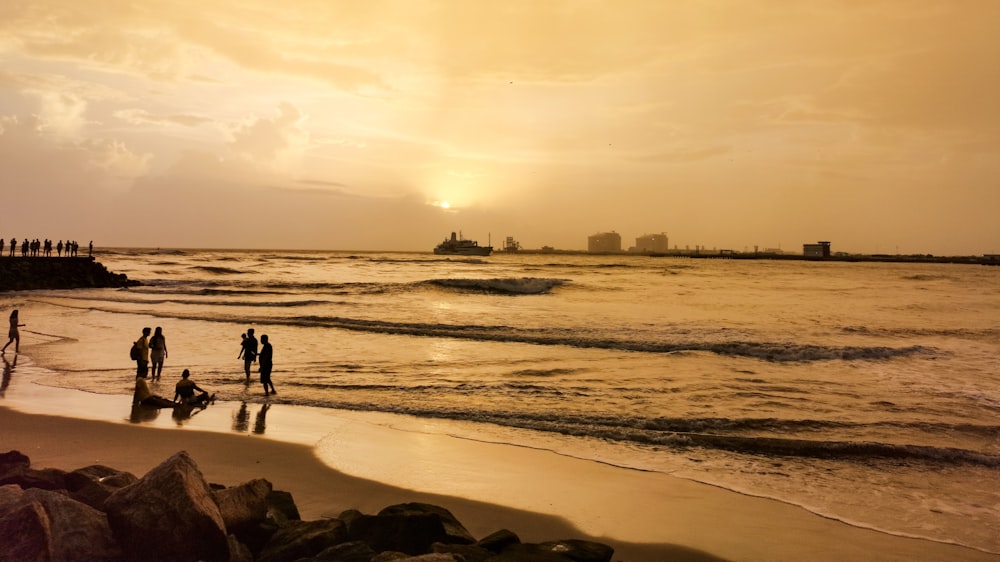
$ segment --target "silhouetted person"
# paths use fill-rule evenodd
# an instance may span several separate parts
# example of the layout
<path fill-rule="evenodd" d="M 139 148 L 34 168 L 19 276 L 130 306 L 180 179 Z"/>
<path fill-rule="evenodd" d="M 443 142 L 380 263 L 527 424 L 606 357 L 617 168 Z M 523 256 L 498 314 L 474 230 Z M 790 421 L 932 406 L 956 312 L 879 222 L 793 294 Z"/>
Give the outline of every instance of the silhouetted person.
<path fill-rule="evenodd" d="M 18 310 L 14 309 L 11 313 L 9 319 L 10 326 L 9 327 L 9 341 L 0 349 L 0 353 L 5 353 L 6 348 L 12 343 L 15 343 L 15 353 L 19 353 L 19 342 L 20 338 L 19 333 L 19 327 L 24 326 L 24 324 L 19 323 L 19 317 Z"/>
<path fill-rule="evenodd" d="M 168 355 L 167 347 L 165 342 L 165 338 L 160 327 L 156 327 L 153 335 L 149 340 L 151 367 L 151 376 L 152 380 L 160 380 L 163 368 L 164 360 Z"/>
<path fill-rule="evenodd" d="M 137 365 L 136 378 L 143 378 L 147 377 L 150 354 L 148 340 L 151 330 L 148 326 L 142 329 L 142 334 L 138 340 L 135 343 L 138 348 L 138 357 L 136 360 Z"/>
<path fill-rule="evenodd" d="M 92 239 L 89 243 L 88 252 L 88 257 L 92 257 L 93 255 L 93 242 Z"/>
<path fill-rule="evenodd" d="M 172 401 L 152 393 L 144 377 L 137 377 L 136 382 L 133 400 L 133 405 L 139 405 L 154 408 L 173 408 L 177 405 Z"/>
<path fill-rule="evenodd" d="M 61 239 L 57 244 L 56 249 L 57 247 L 57 254 L 60 258 L 62 255 L 63 247 L 63 243 Z"/>
<path fill-rule="evenodd" d="M 190 379 L 190 373 L 188 369 L 184 369 L 182 373 L 182 379 L 176 383 L 175 388 L 174 402 L 190 405 L 193 404 L 206 404 L 212 400 L 214 396 L 209 396 L 209 393 L 200 387 Z M 194 394 L 197 390 L 200 394 Z"/>
<path fill-rule="evenodd" d="M 246 382 L 249 383 L 251 374 L 251 364 L 256 361 L 256 359 L 258 348 L 258 342 L 254 334 L 254 329 L 251 328 L 246 331 L 247 337 L 243 341 L 242 347 Z"/>
<path fill-rule="evenodd" d="M 5 239 L 1 238 L 0 239 L 0 257 L 2 257 L 4 249 L 5 241 L 6 243 Z"/>
<path fill-rule="evenodd" d="M 262 384 L 265 392 L 265 396 L 269 396 L 269 388 L 271 393 L 277 394 L 271 379 L 271 373 L 273 364 L 272 360 L 273 356 L 273 349 L 266 334 L 261 336 L 261 342 L 262 346 L 258 357 L 260 378 Z"/>
<path fill-rule="evenodd" d="M 17 239 L 12 237 L 10 241 L 10 257 L 14 257 L 17 244 Z"/>

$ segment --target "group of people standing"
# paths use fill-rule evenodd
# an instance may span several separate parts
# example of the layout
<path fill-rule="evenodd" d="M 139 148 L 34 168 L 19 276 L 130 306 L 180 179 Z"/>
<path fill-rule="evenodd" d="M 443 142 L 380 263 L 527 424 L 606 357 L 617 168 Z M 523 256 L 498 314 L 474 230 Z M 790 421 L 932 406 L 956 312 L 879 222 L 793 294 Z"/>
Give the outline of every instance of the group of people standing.
<path fill-rule="evenodd" d="M 183 369 L 181 380 L 176 384 L 174 399 L 170 400 L 153 394 L 146 383 L 147 378 L 157 381 L 161 378 L 164 360 L 168 357 L 166 340 L 161 327 L 156 327 L 154 332 L 149 327 L 144 327 L 139 339 L 134 342 L 136 369 L 136 385 L 134 403 L 160 408 L 175 408 L 182 405 L 205 405 L 214 400 L 215 394 L 211 395 L 190 379 L 189 369 Z M 271 377 L 273 349 L 266 334 L 261 336 L 259 353 L 254 329 L 250 328 L 243 335 L 243 339 L 238 357 L 243 359 L 247 385 L 250 383 L 252 363 L 257 362 L 259 366 L 260 380 L 264 388 L 265 396 L 276 393 Z M 16 319 L 16 309 L 11 317 Z M 12 332 L 14 323 L 12 319 Z"/>
<path fill-rule="evenodd" d="M 251 378 L 251 364 L 257 360 L 259 367 L 260 381 L 264 388 L 265 396 L 277 393 L 271 380 L 271 373 L 273 365 L 273 349 L 266 334 L 262 335 L 260 341 L 260 350 L 258 354 L 258 342 L 253 328 L 249 328 L 242 336 L 241 348 L 237 358 L 242 358 L 244 362 L 244 369 L 248 385 Z"/>
<path fill-rule="evenodd" d="M 77 257 L 79 248 L 78 241 L 65 240 L 65 244 L 61 239 L 54 246 L 52 241 L 48 239 L 41 241 L 37 239 L 29 241 L 26 237 L 21 243 L 21 255 L 24 257 L 36 257 L 40 255 L 47 257 L 51 256 L 53 249 L 55 249 L 58 256 L 62 256 L 65 248 L 65 257 Z M 11 238 L 9 253 L 10 257 L 14 257 L 18 246 L 18 242 L 16 238 Z M 3 255 L 5 241 L 0 237 L 0 256 Z M 88 256 L 93 256 L 93 241 L 89 242 Z"/>

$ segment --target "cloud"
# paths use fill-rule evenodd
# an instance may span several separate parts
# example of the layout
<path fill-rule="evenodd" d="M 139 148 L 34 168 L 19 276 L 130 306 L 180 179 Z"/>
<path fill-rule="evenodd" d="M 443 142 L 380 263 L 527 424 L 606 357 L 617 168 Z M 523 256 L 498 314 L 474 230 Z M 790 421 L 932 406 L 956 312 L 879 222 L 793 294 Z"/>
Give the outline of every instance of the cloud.
<path fill-rule="evenodd" d="M 174 125 L 186 127 L 194 127 L 206 124 L 213 123 L 213 119 L 203 116 L 188 114 L 180 114 L 158 115 L 142 109 L 122 109 L 114 112 L 115 117 L 126 121 L 133 124 Z"/>
<path fill-rule="evenodd" d="M 310 134 L 303 126 L 305 118 L 292 104 L 285 102 L 278 107 L 279 114 L 272 118 L 252 118 L 230 129 L 231 140 L 230 147 L 235 153 L 253 163 L 268 165 L 276 169 L 289 169 L 296 164 L 310 144 Z"/>

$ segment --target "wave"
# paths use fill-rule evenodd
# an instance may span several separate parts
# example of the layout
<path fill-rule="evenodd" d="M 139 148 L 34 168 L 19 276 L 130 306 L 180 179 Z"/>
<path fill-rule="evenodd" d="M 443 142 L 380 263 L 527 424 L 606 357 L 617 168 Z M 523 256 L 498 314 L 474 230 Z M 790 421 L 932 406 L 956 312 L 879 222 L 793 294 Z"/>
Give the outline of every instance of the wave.
<path fill-rule="evenodd" d="M 458 289 L 479 292 L 508 294 L 513 295 L 532 295 L 548 293 L 554 288 L 565 284 L 569 280 L 527 277 L 517 278 L 469 279 L 434 279 L 427 281 L 428 284 L 451 289 Z"/>
<path fill-rule="evenodd" d="M 192 270 L 193 269 L 199 270 L 218 275 L 239 274 L 245 273 L 246 272 L 236 269 L 218 266 L 192 266 Z"/>
<path fill-rule="evenodd" d="M 696 448 L 772 458 L 783 457 L 812 458 L 847 462 L 895 461 L 926 463 L 940 465 L 973 465 L 994 469 L 1000 468 L 1000 455 L 955 447 L 842 439 L 810 439 L 794 436 L 794 432 L 803 430 L 844 434 L 844 429 L 853 429 L 868 433 L 880 424 L 844 423 L 817 420 L 739 419 L 712 418 L 700 419 L 652 419 L 597 415 L 593 416 L 499 411 L 415 407 L 392 401 L 358 403 L 339 401 L 325 404 L 301 404 L 359 411 L 377 411 L 421 417 L 467 421 L 649 447 L 659 447 L 683 451 Z M 941 430 L 964 431 L 978 435 L 995 435 L 1000 433 L 1000 426 L 984 426 L 939 424 Z M 391 390 L 386 388 L 367 385 L 337 385 L 338 389 L 354 391 Z M 764 435 L 737 434 L 740 430 L 768 434 Z M 414 387 L 406 387 L 406 392 L 414 392 Z"/>
<path fill-rule="evenodd" d="M 381 334 L 452 338 L 509 343 L 523 343 L 541 345 L 561 345 L 579 348 L 591 348 L 652 353 L 708 352 L 718 355 L 744 357 L 774 362 L 803 362 L 837 360 L 884 360 L 915 355 L 933 353 L 932 349 L 917 345 L 897 348 L 882 346 L 871 347 L 859 346 L 825 346 L 793 343 L 733 341 L 727 342 L 668 342 L 592 337 L 572 329 L 547 328 L 543 329 L 529 329 L 506 326 L 406 323 L 339 317 L 305 316 L 291 319 L 266 319 L 271 323 L 281 323 L 298 326 L 335 328 Z"/>

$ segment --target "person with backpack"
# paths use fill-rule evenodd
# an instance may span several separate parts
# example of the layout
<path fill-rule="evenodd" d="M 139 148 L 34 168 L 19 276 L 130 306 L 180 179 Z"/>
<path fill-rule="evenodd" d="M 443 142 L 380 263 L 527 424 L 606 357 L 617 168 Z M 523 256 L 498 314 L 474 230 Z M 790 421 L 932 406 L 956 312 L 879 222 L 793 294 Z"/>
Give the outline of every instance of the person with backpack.
<path fill-rule="evenodd" d="M 150 354 L 150 350 L 148 342 L 148 338 L 151 332 L 151 328 L 145 326 L 142 330 L 142 334 L 139 339 L 134 342 L 130 356 L 137 362 L 136 378 L 146 378 L 148 373 L 148 369 Z"/>

